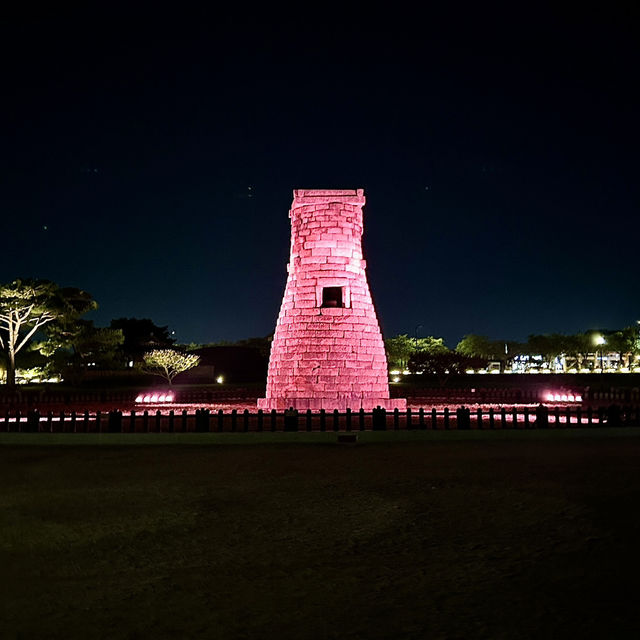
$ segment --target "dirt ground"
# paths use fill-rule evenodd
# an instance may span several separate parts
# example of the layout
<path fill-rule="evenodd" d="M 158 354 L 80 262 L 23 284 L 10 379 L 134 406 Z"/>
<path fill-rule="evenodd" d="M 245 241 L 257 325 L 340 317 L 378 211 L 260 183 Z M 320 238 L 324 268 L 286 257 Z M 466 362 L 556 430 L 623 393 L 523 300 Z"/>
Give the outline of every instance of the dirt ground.
<path fill-rule="evenodd" d="M 613 436 L 599 429 L 572 437 L 565 431 L 427 435 L 423 440 L 393 441 L 393 433 L 356 445 L 275 443 L 222 446 L 0 446 L 0 636 L 4 638 L 507 638 L 630 638 L 640 634 L 640 614 L 637 605 L 640 520 L 640 435 Z"/>

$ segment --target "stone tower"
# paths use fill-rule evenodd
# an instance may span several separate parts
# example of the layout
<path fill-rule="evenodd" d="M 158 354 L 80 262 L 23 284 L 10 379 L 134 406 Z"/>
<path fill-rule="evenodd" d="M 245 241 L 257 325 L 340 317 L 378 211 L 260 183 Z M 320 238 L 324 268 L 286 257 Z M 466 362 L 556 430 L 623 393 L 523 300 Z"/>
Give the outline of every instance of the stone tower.
<path fill-rule="evenodd" d="M 363 208 L 365 201 L 362 189 L 354 190 L 294 190 L 294 197 L 289 216 L 291 220 L 291 244 L 287 283 L 271 349 L 267 382 L 266 397 L 258 400 L 258 408 L 282 410 L 292 407 L 302 410 L 336 409 L 369 410 L 379 405 L 388 409 L 406 407 L 406 400 L 389 399 L 387 362 L 382 338 L 365 273 L 366 263 L 362 256 Z"/>

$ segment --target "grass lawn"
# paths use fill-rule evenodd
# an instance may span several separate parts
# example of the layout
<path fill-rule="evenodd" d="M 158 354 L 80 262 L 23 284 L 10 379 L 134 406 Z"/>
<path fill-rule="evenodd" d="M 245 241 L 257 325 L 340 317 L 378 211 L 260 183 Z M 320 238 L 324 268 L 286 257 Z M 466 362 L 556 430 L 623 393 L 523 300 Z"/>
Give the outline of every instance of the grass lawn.
<path fill-rule="evenodd" d="M 640 539 L 640 433 L 631 429 L 557 431 L 364 433 L 358 446 L 335 446 L 335 434 L 160 434 L 128 435 L 0 434 L 0 637 L 15 638 L 473 638 L 628 638 L 640 634 L 640 613 L 636 605 Z"/>

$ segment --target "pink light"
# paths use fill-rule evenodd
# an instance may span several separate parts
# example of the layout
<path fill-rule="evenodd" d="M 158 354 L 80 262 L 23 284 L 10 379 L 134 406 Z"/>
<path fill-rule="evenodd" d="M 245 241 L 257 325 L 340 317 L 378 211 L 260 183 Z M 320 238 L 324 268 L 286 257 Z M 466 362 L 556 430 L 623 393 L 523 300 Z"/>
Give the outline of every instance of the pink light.
<path fill-rule="evenodd" d="M 135 400 L 136 403 L 139 403 L 143 401 L 143 397 L 142 395 L 138 395 Z"/>
<path fill-rule="evenodd" d="M 567 394 L 563 394 L 561 397 L 562 401 L 568 401 L 568 397 Z"/>
<path fill-rule="evenodd" d="M 568 396 L 568 400 L 571 402 L 572 402 L 576 399 L 575 398 L 573 394 L 569 394 Z"/>
<path fill-rule="evenodd" d="M 582 402 L 582 396 L 580 395 L 576 395 L 575 399 L 577 403 L 578 402 Z"/>
<path fill-rule="evenodd" d="M 151 397 L 150 401 L 154 403 L 158 401 L 158 395 L 159 394 L 155 393 L 151 395 Z"/>
<path fill-rule="evenodd" d="M 169 402 L 173 402 L 174 398 L 173 394 L 170 394 L 170 393 L 166 395 L 166 401 Z"/>
<path fill-rule="evenodd" d="M 150 402 L 151 398 L 152 397 L 148 394 L 146 394 L 143 399 L 143 402 L 147 403 Z"/>
<path fill-rule="evenodd" d="M 550 402 L 554 401 L 554 397 L 552 393 L 548 393 L 546 396 L 546 400 Z"/>
<path fill-rule="evenodd" d="M 161 402 L 165 402 L 166 400 L 166 395 L 164 394 L 160 394 L 158 398 L 158 401 Z"/>
<path fill-rule="evenodd" d="M 554 400 L 556 401 L 560 401 L 561 399 L 561 398 L 560 394 L 555 394 L 554 396 Z"/>

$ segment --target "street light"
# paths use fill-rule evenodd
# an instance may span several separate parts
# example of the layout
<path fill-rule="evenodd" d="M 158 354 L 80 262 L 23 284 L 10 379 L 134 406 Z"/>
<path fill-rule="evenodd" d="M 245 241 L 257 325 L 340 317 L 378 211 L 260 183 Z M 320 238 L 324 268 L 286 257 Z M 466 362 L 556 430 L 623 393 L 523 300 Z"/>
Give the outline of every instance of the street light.
<path fill-rule="evenodd" d="M 600 355 L 601 373 L 603 373 L 603 352 L 602 345 L 606 344 L 606 340 L 602 335 L 598 335 L 597 337 L 596 335 L 594 341 L 597 346 L 600 346 Z"/>
<path fill-rule="evenodd" d="M 417 324 L 414 330 L 414 334 L 415 342 L 414 340 L 415 347 L 416 351 L 418 347 L 418 329 L 422 328 L 424 326 L 421 324 Z"/>

